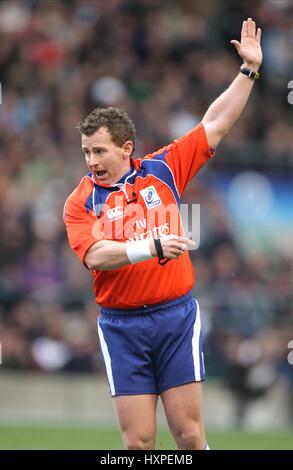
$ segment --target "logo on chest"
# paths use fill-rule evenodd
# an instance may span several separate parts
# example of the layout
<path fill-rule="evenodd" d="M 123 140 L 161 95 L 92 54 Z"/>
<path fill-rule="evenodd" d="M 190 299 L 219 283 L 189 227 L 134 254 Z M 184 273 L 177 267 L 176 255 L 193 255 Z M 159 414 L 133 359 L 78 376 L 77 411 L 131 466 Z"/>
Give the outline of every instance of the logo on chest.
<path fill-rule="evenodd" d="M 140 193 L 142 196 L 146 205 L 147 209 L 151 209 L 156 206 L 162 205 L 162 202 L 154 186 L 150 186 L 140 191 Z"/>
<path fill-rule="evenodd" d="M 119 219 L 123 217 L 123 211 L 121 206 L 118 206 L 111 208 L 106 211 L 107 215 L 110 220 L 115 220 Z"/>

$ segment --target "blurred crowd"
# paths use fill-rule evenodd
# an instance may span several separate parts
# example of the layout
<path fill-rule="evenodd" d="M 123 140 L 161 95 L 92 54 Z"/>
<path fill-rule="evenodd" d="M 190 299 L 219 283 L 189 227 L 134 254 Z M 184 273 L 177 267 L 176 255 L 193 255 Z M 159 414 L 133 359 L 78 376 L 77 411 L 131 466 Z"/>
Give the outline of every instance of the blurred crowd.
<path fill-rule="evenodd" d="M 268 169 L 289 175 L 293 165 L 292 108 L 288 103 L 288 82 L 293 79 L 293 0 L 236 1 L 206 0 L 183 1 L 153 0 L 84 0 L 25 0 L 0 2 L 0 72 L 3 102 L 0 106 L 0 318 L 3 368 L 43 371 L 94 372 L 102 370 L 96 327 L 97 308 L 94 303 L 89 275 L 68 248 L 62 218 L 64 201 L 86 172 L 75 125 L 91 110 L 99 105 L 123 107 L 136 123 L 137 137 L 135 156 L 141 156 L 162 146 L 183 134 L 200 121 L 209 104 L 225 89 L 236 75 L 241 61 L 230 40 L 239 38 L 242 20 L 252 15 L 263 31 L 262 41 L 264 54 L 261 76 L 243 116 L 218 150 L 218 157 L 203 172 L 242 168 Z M 263 393 L 277 381 L 283 380 L 293 388 L 293 366 L 287 362 L 288 343 L 293 337 L 292 260 L 260 253 L 245 257 L 235 241 L 236 227 L 231 224 L 227 210 L 215 192 L 200 175 L 186 192 L 186 201 L 199 202 L 203 216 L 200 250 L 193 255 L 196 272 L 195 293 L 202 305 L 207 367 L 210 375 L 224 378 L 227 384 L 245 400 Z"/>

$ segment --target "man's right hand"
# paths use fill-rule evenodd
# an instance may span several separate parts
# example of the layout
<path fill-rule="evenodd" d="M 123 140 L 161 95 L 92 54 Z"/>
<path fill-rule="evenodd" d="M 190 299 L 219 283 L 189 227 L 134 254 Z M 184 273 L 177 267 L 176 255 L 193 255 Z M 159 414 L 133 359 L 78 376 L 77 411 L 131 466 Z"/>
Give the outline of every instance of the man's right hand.
<path fill-rule="evenodd" d="M 197 244 L 188 238 L 183 236 L 171 235 L 167 235 L 160 238 L 164 256 L 168 259 L 176 259 L 180 257 L 187 249 L 188 251 L 188 246 L 193 247 Z M 150 241 L 150 250 L 153 257 L 157 257 L 157 253 L 154 241 L 152 238 Z"/>

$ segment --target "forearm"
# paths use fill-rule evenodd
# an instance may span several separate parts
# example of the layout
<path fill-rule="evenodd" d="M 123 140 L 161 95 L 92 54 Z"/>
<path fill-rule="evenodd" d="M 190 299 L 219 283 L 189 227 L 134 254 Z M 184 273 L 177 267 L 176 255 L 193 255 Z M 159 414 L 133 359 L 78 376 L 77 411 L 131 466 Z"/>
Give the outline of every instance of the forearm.
<path fill-rule="evenodd" d="M 111 270 L 119 268 L 126 265 L 130 263 L 127 255 L 126 248 L 126 243 L 109 240 L 103 240 L 98 242 L 89 249 L 86 255 L 85 259 L 85 263 L 89 269 L 94 270 Z"/>
<path fill-rule="evenodd" d="M 206 129 L 210 128 L 212 137 L 209 142 L 210 146 L 215 147 L 237 120 L 244 109 L 254 85 L 254 81 L 241 73 L 239 73 L 227 90 L 218 97 L 211 105 L 208 109 L 202 121 Z"/>

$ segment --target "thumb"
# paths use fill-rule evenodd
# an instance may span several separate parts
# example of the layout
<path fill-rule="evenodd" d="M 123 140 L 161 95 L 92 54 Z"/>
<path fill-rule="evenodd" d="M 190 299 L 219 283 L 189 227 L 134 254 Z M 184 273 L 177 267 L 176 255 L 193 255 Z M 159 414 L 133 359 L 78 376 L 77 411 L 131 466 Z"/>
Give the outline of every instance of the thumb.
<path fill-rule="evenodd" d="M 240 41 L 234 40 L 229 41 L 234 45 L 237 50 L 238 54 L 239 52 L 241 44 L 238 42 Z"/>

